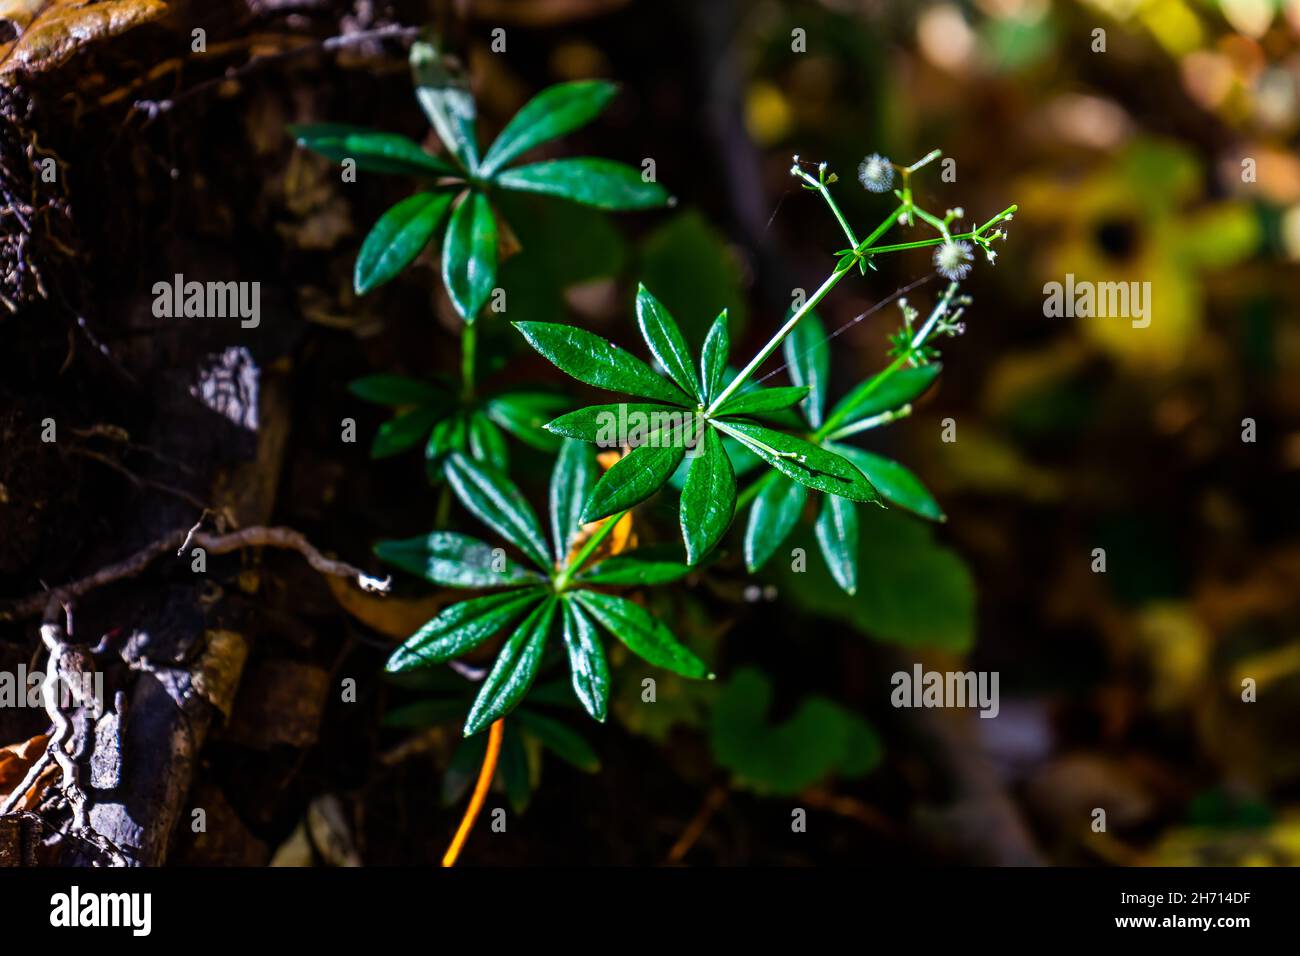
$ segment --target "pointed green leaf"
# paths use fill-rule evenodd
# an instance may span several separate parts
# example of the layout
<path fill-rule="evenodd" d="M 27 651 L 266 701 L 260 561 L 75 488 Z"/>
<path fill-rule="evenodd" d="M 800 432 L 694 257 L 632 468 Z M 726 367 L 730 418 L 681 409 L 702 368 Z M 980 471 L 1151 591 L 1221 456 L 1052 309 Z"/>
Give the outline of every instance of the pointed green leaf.
<path fill-rule="evenodd" d="M 826 443 L 826 447 L 850 461 L 863 473 L 889 502 L 933 521 L 945 521 L 946 517 L 937 501 L 915 474 L 899 462 L 847 445 L 836 443 Z"/>
<path fill-rule="evenodd" d="M 728 311 L 724 308 L 713 324 L 705 340 L 701 356 L 701 381 L 704 392 L 704 402 L 709 402 L 721 389 L 729 355 Z"/>
<path fill-rule="evenodd" d="M 379 541 L 373 551 L 381 560 L 440 585 L 464 588 L 492 588 L 539 583 L 544 578 L 515 561 L 507 560 L 502 551 L 470 537 L 452 532 L 438 531 L 426 535 L 405 539 Z"/>
<path fill-rule="evenodd" d="M 751 573 L 761 568 L 780 546 L 796 523 L 806 503 L 807 491 L 804 485 L 778 474 L 774 474 L 764 480 L 765 486 L 755 499 L 751 509 L 744 541 L 746 565 Z"/>
<path fill-rule="evenodd" d="M 533 610 L 502 648 L 468 715 L 464 731 L 466 737 L 474 734 L 511 711 L 525 695 L 537 673 L 557 607 L 557 599 L 551 595 Z"/>
<path fill-rule="evenodd" d="M 941 371 L 941 362 L 912 368 L 903 368 L 889 375 L 882 372 L 864 382 L 842 399 L 831 412 L 825 432 L 884 412 L 891 411 L 917 399 L 934 383 Z"/>
<path fill-rule="evenodd" d="M 561 416 L 547 423 L 545 429 L 551 433 L 593 444 L 605 449 L 620 448 L 625 444 L 639 445 L 656 433 L 675 434 L 680 430 L 685 431 L 687 421 L 693 421 L 696 414 L 681 407 L 646 403 L 614 403 L 585 407 Z"/>
<path fill-rule="evenodd" d="M 810 393 L 808 386 L 783 386 L 772 388 L 758 388 L 740 392 L 732 396 L 716 410 L 716 416 L 739 416 L 758 415 L 780 411 L 790 408 L 806 398 Z"/>
<path fill-rule="evenodd" d="M 563 409 L 572 405 L 572 401 L 564 396 L 542 392 L 521 392 L 504 393 L 488 400 L 484 407 L 489 417 L 501 427 L 529 446 L 542 451 L 553 452 L 559 447 L 560 441 L 544 429 L 545 424 Z"/>
<path fill-rule="evenodd" d="M 467 449 L 468 439 L 468 424 L 465 415 L 460 411 L 440 419 L 429 434 L 425 449 L 426 470 L 431 479 L 440 475 L 447 456 L 454 452 L 462 452 Z"/>
<path fill-rule="evenodd" d="M 816 535 L 829 569 L 837 584 L 848 594 L 855 594 L 857 585 L 857 558 L 859 527 L 856 504 L 836 495 L 826 495 L 815 528 Z"/>
<path fill-rule="evenodd" d="M 601 388 L 685 406 L 695 405 L 687 395 L 645 363 L 601 337 L 571 326 L 553 323 L 515 322 L 515 326 L 535 350 L 563 371 L 579 381 Z"/>
<path fill-rule="evenodd" d="M 580 606 L 567 598 L 562 603 L 564 617 L 563 637 L 568 656 L 574 694 L 593 718 L 601 722 L 605 721 L 609 688 L 609 670 L 604 649 L 594 626 Z"/>
<path fill-rule="evenodd" d="M 587 124 L 600 114 L 617 92 L 617 86 L 606 81 L 588 80 L 557 84 L 540 92 L 519 110 L 492 144 L 480 165 L 479 174 L 488 178 L 509 162 L 538 145 L 566 134 Z"/>
<path fill-rule="evenodd" d="M 830 494 L 836 494 L 861 502 L 879 502 L 880 496 L 861 472 L 842 457 L 799 438 L 757 425 L 735 421 L 719 422 L 714 423 L 749 446 L 750 450 L 784 474 L 815 490 Z"/>
<path fill-rule="evenodd" d="M 687 552 L 688 564 L 695 565 L 715 546 L 725 533 L 733 517 L 736 500 L 736 483 L 731 464 L 716 430 L 712 428 L 705 428 L 703 438 L 703 446 L 692 460 L 682 494 L 680 510 L 680 525 Z"/>
<path fill-rule="evenodd" d="M 689 678 L 713 678 L 707 666 L 691 651 L 679 642 L 663 623 L 653 617 L 643 608 L 624 598 L 592 591 L 580 590 L 571 593 L 604 628 L 621 641 L 635 654 L 650 663 Z"/>
<path fill-rule="evenodd" d="M 643 181 L 640 171 L 621 163 L 601 158 L 577 158 L 546 161 L 502 171 L 496 178 L 497 184 L 506 189 L 550 195 L 603 209 L 616 210 L 630 210 L 654 208 L 667 205 L 670 197 L 659 183 Z"/>
<path fill-rule="evenodd" d="M 426 382 L 398 375 L 377 374 L 355 379 L 348 386 L 349 391 L 358 398 L 375 404 L 396 407 L 418 405 L 444 405 L 450 402 L 446 391 Z"/>
<path fill-rule="evenodd" d="M 360 127 L 340 124 L 306 124 L 289 126 L 289 130 L 300 145 L 337 162 L 354 160 L 358 169 L 383 173 L 431 176 L 455 174 L 457 170 L 449 163 L 424 151 L 418 144 L 404 136 Z"/>
<path fill-rule="evenodd" d="M 574 537 L 581 527 L 580 515 L 597 478 L 597 465 L 591 448 L 579 441 L 567 438 L 562 446 L 552 473 L 549 496 L 549 506 L 553 541 L 557 564 L 565 564 Z"/>
<path fill-rule="evenodd" d="M 636 300 L 636 312 L 639 326 L 650 351 L 680 388 L 689 395 L 699 398 L 701 390 L 690 352 L 678 325 L 669 312 L 643 285 L 639 285 Z"/>
<path fill-rule="evenodd" d="M 685 455 L 685 449 L 680 443 L 661 447 L 646 443 L 636 448 L 617 462 L 600 478 L 587 501 L 581 519 L 585 524 L 627 509 L 647 499 L 665 485 Z"/>
<path fill-rule="evenodd" d="M 468 448 L 471 455 L 475 460 L 482 462 L 503 473 L 508 472 L 509 454 L 504 435 L 486 415 L 480 412 L 475 412 L 468 417 Z"/>
<path fill-rule="evenodd" d="M 466 171 L 474 172 L 478 164 L 478 150 L 474 127 L 476 116 L 476 106 L 466 78 L 449 63 L 445 55 L 432 42 L 418 41 L 411 45 L 409 60 L 417 99 L 438 136 Z"/>
<path fill-rule="evenodd" d="M 364 295 L 393 278 L 415 258 L 434 235 L 442 221 L 451 200 L 450 193 L 422 192 L 402 200 L 383 214 L 365 238 L 359 251 L 354 269 L 354 289 L 358 295 Z"/>
<path fill-rule="evenodd" d="M 830 352 L 824 326 L 814 313 L 807 313 L 798 323 L 783 343 L 784 355 L 792 381 L 799 386 L 806 386 L 809 390 L 804 407 L 805 416 L 812 427 L 817 429 L 822 424 L 829 376 Z"/>
<path fill-rule="evenodd" d="M 596 773 L 600 768 L 599 758 L 589 744 L 580 734 L 561 722 L 527 709 L 516 711 L 514 718 L 525 731 L 541 743 L 545 748 L 583 772 Z"/>
<path fill-rule="evenodd" d="M 586 583 L 619 586 L 641 586 L 669 583 L 687 576 L 693 569 L 681 561 L 681 551 L 675 547 L 665 546 L 650 546 L 606 558 L 598 563 L 585 569 L 577 575 L 577 579 Z"/>
<path fill-rule="evenodd" d="M 378 459 L 393 456 L 413 447 L 421 442 L 444 414 L 442 407 L 419 407 L 399 415 L 381 424 L 374 437 L 370 453 L 371 458 Z"/>
<path fill-rule="evenodd" d="M 387 672 L 396 672 L 447 662 L 473 649 L 520 617 L 526 608 L 542 599 L 546 592 L 540 588 L 529 588 L 476 598 L 449 606 L 425 624 L 392 653 L 386 665 Z"/>
<path fill-rule="evenodd" d="M 443 245 L 442 270 L 443 279 L 450 298 L 457 311 L 466 322 L 473 322 L 491 295 L 496 282 L 498 258 L 496 221 L 487 197 L 478 191 L 466 192 L 463 200 L 454 209 Z"/>
<path fill-rule="evenodd" d="M 455 452 L 449 456 L 445 470 L 449 483 L 463 505 L 482 521 L 521 550 L 541 568 L 549 570 L 550 564 L 546 542 L 533 510 L 513 483 L 498 471 Z"/>

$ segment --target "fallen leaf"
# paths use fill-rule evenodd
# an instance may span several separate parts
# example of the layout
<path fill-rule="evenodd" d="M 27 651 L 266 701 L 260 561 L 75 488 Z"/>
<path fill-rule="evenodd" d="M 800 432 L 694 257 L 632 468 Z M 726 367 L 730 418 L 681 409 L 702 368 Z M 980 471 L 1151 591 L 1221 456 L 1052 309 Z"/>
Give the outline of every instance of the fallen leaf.
<path fill-rule="evenodd" d="M 18 71 L 39 72 L 58 67 L 83 47 L 92 43 L 117 36 L 137 26 L 158 20 L 167 10 L 164 0 L 0 0 L 0 39 L 0 74 L 10 74 Z"/>
<path fill-rule="evenodd" d="M 405 640 L 448 605 L 456 600 L 443 592 L 427 597 L 404 599 L 362 592 L 349 580 L 327 575 L 326 580 L 335 599 L 346 612 L 369 628 L 396 639 Z"/>
<path fill-rule="evenodd" d="M 49 738 L 49 734 L 41 734 L 26 741 L 0 748 L 0 802 L 7 800 L 21 783 L 32 766 L 45 751 Z M 45 789 L 59 773 L 57 765 L 51 762 L 14 807 L 14 811 L 33 810 L 38 803 Z"/>

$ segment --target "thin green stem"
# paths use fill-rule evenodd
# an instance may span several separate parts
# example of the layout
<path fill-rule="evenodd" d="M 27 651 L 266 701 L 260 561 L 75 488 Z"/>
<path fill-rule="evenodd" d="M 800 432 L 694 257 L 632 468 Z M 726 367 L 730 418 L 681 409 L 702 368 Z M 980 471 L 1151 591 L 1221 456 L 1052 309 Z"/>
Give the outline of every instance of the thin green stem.
<path fill-rule="evenodd" d="M 819 192 L 835 216 L 852 247 L 858 247 L 858 240 L 853 230 L 827 188 L 824 179 L 815 179 L 796 166 L 792 168 L 802 180 L 808 183 L 810 187 Z M 823 170 L 819 169 L 819 173 Z"/>
<path fill-rule="evenodd" d="M 959 287 L 957 282 L 951 282 L 937 301 L 926 321 L 913 337 L 907 350 L 895 358 L 886 368 L 863 384 L 853 395 L 853 400 L 842 403 L 840 412 L 831 415 L 810 438 L 813 442 L 842 437 L 853 432 L 839 427 L 853 407 L 877 391 L 899 370 L 913 361 L 932 335 L 935 327 L 941 318 L 948 313 L 952 301 Z"/>
<path fill-rule="evenodd" d="M 939 320 L 947 313 L 959 287 L 956 281 L 950 282 L 943 294 L 936 303 L 926 321 L 913 337 L 909 345 L 909 351 L 905 356 L 909 358 L 926 344 Z"/>
<path fill-rule="evenodd" d="M 1001 212 L 976 229 L 974 233 L 982 233 L 989 228 L 999 222 L 1009 217 L 1018 210 L 1018 204 L 1013 204 Z"/>
<path fill-rule="evenodd" d="M 904 202 L 891 212 L 887 218 L 859 245 L 854 248 L 860 252 L 870 249 L 873 245 L 888 229 L 897 224 L 899 216 L 905 213 L 908 208 L 908 203 Z"/>
<path fill-rule="evenodd" d="M 934 160 L 942 156 L 942 149 L 935 149 L 906 168 L 909 173 L 913 173 L 927 165 Z"/>
<path fill-rule="evenodd" d="M 473 323 L 466 323 L 462 335 L 461 349 L 462 395 L 465 400 L 473 398 L 475 387 L 475 373 L 477 338 L 477 329 Z"/>
<path fill-rule="evenodd" d="M 881 426 L 911 415 L 913 409 L 910 403 L 893 410 L 888 411 L 860 420 L 831 433 L 825 436 L 825 441 L 836 441 L 867 430 Z"/>
<path fill-rule="evenodd" d="M 870 248 L 859 250 L 861 252 L 868 252 L 874 255 L 927 247 L 942 244 L 946 242 L 977 238 L 979 233 L 973 230 L 969 232 L 948 236 L 941 236 L 933 238 Z"/>
<path fill-rule="evenodd" d="M 853 267 L 853 262 L 848 263 L 837 267 L 823 283 L 787 321 L 760 351 L 722 391 L 711 403 L 706 411 L 706 415 L 712 415 L 753 373 L 776 349 L 804 316 L 810 312 Z"/>
<path fill-rule="evenodd" d="M 941 220 L 917 206 L 913 205 L 913 209 L 920 218 L 938 231 L 946 239 L 950 237 L 948 225 Z"/>
<path fill-rule="evenodd" d="M 572 579 L 582 568 L 585 563 L 608 535 L 627 513 L 630 509 L 625 510 L 606 518 L 599 528 L 590 536 L 572 560 L 559 573 L 554 580 L 554 589 L 558 592 L 563 591 Z"/>
<path fill-rule="evenodd" d="M 950 241 L 956 241 L 968 239 L 981 239 L 985 231 L 1014 213 L 1019 206 L 1012 205 L 977 228 L 964 233 L 884 246 L 871 246 L 871 237 L 855 250 L 860 255 L 867 253 L 874 255 L 883 253 L 900 251 L 931 246 Z M 905 205 L 918 212 L 922 212 L 908 201 Z M 944 232 L 944 227 L 934 220 L 935 226 Z"/>
<path fill-rule="evenodd" d="M 810 440 L 816 443 L 825 439 L 837 429 L 852 406 L 876 391 L 894 374 L 908 362 L 912 354 L 912 350 L 897 357 L 882 371 L 863 384 L 860 391 L 854 393 L 857 401 L 844 404 L 842 411 L 829 417 L 812 435 Z"/>

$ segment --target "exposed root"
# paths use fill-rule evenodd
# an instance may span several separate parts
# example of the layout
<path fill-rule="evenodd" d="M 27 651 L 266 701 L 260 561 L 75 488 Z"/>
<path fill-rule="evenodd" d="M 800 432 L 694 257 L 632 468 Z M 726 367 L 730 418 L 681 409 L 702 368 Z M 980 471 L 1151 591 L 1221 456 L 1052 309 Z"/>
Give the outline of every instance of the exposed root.
<path fill-rule="evenodd" d="M 326 557 L 299 532 L 285 527 L 253 526 L 225 534 L 213 534 L 189 528 L 178 530 L 138 551 L 121 561 L 107 566 L 85 577 L 49 591 L 32 595 L 0 610 L 0 620 L 16 620 L 38 615 L 51 603 L 66 603 L 106 585 L 139 575 L 156 559 L 167 552 L 179 550 L 187 545 L 203 549 L 210 554 L 224 554 L 250 547 L 270 547 L 296 551 L 304 557 L 311 567 L 322 574 L 352 579 L 363 591 L 388 592 L 392 578 L 376 578 L 347 563 Z"/>

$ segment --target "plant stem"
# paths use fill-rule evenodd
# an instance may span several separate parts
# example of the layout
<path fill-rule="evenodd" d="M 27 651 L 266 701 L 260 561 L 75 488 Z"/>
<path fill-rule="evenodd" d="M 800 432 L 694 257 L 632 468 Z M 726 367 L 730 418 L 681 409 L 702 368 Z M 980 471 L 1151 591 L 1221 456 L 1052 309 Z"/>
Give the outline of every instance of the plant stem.
<path fill-rule="evenodd" d="M 859 251 L 864 251 L 871 248 L 875 242 L 890 228 L 897 223 L 898 217 L 906 212 L 908 208 L 908 203 L 904 202 L 897 207 L 863 242 L 860 246 L 854 248 Z"/>
<path fill-rule="evenodd" d="M 504 719 L 498 719 L 490 726 L 487 748 L 479 776 L 464 816 L 456 833 L 441 862 L 442 867 L 447 868 L 454 866 L 468 836 L 482 808 L 497 767 L 503 737 Z"/>
<path fill-rule="evenodd" d="M 475 366 L 477 339 L 477 329 L 473 323 L 466 323 L 462 336 L 462 351 L 461 360 L 462 382 L 462 397 L 467 401 L 473 397 L 475 386 Z"/>
<path fill-rule="evenodd" d="M 822 284 L 788 320 L 759 352 L 723 390 L 712 402 L 705 412 L 711 416 L 753 373 L 776 349 L 803 317 L 815 307 L 848 272 L 854 266 L 851 260 L 845 265 L 838 266 Z"/>
<path fill-rule="evenodd" d="M 973 230 L 969 232 L 950 236 L 941 236 L 933 238 L 889 245 L 873 247 L 859 250 L 861 252 L 868 252 L 876 254 L 901 251 L 938 245 L 946 242 L 977 238 L 979 233 Z"/>
<path fill-rule="evenodd" d="M 912 412 L 912 407 L 910 403 L 896 409 L 884 412 L 855 422 L 825 436 L 826 441 L 836 441 L 873 428 L 890 423 L 898 419 L 909 416 Z"/>
<path fill-rule="evenodd" d="M 554 589 L 558 592 L 563 590 L 604 539 L 631 509 L 626 509 L 605 519 L 601 525 L 587 540 L 572 561 L 568 562 L 564 568 L 554 580 Z"/>
<path fill-rule="evenodd" d="M 950 282 L 923 325 L 913 337 L 907 350 L 892 361 L 886 368 L 866 382 L 861 389 L 853 393 L 855 398 L 860 401 L 876 391 L 888 381 L 899 369 L 913 361 L 917 353 L 927 342 L 940 318 L 948 312 L 951 302 L 959 287 L 957 282 Z M 846 413 L 856 402 L 843 405 L 845 410 L 828 418 L 819 429 L 809 437 L 815 443 L 828 438 L 837 438 L 853 432 L 837 431 Z M 854 428 L 855 432 L 864 429 Z"/>
<path fill-rule="evenodd" d="M 859 244 L 854 232 L 827 188 L 825 182 L 814 178 L 796 166 L 794 169 L 802 179 L 819 192 L 835 216 L 851 245 L 856 248 Z"/>
<path fill-rule="evenodd" d="M 450 518 L 451 494 L 450 487 L 444 483 L 441 490 L 435 514 L 435 527 L 441 527 L 446 526 Z"/>
<path fill-rule="evenodd" d="M 907 250 L 935 245 L 950 241 L 969 239 L 979 239 L 987 229 L 1011 215 L 1019 208 L 1014 204 L 980 226 L 967 232 L 950 236 L 946 235 L 936 238 L 882 246 L 871 246 L 872 236 L 854 251 L 860 255 L 870 252 L 874 254 Z M 934 220 L 934 224 L 942 233 L 947 230 L 933 217 L 928 217 Z M 909 200 L 901 207 L 919 211 Z"/>

